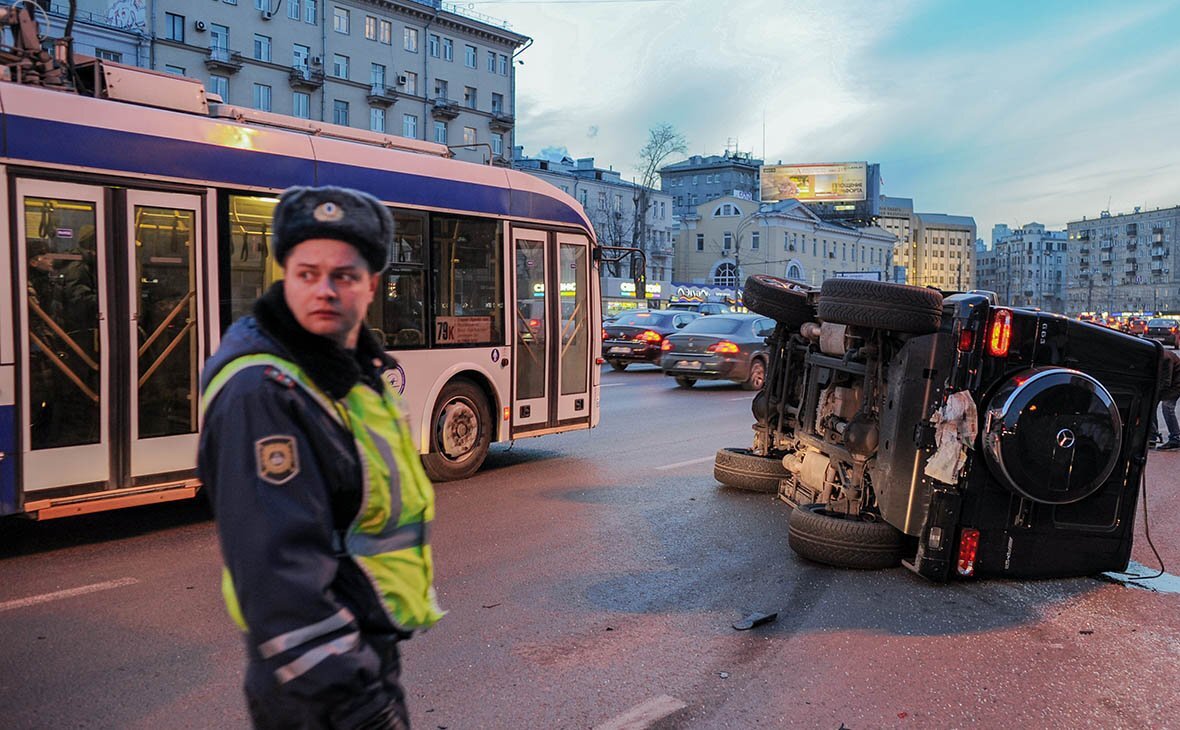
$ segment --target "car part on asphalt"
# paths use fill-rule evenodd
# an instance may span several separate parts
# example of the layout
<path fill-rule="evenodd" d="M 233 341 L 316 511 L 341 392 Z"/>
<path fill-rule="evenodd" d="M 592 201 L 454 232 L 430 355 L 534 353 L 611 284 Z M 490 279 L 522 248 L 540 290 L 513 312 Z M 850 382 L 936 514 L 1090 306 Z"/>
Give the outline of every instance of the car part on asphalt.
<path fill-rule="evenodd" d="M 943 295 L 938 290 L 878 281 L 833 278 L 826 280 L 821 287 L 818 306 L 818 317 L 825 322 L 888 330 L 896 332 L 923 334 L 937 331 L 941 323 Z"/>
<path fill-rule="evenodd" d="M 837 567 L 868 570 L 889 568 L 898 565 L 901 559 L 902 533 L 890 525 L 869 515 L 853 516 L 831 512 L 822 504 L 798 505 L 790 514 L 788 526 L 789 546 L 800 556 L 817 562 Z"/>
<path fill-rule="evenodd" d="M 724 448 L 717 451 L 714 461 L 714 478 L 723 485 L 749 491 L 775 493 L 779 488 L 779 480 L 789 476 L 780 458 L 761 456 L 742 448 Z"/>
<path fill-rule="evenodd" d="M 816 318 L 816 308 L 810 303 L 808 295 L 814 288 L 802 283 L 763 274 L 756 274 L 747 278 L 743 294 L 743 301 L 749 310 L 772 318 L 791 329 L 797 329 L 803 324 Z"/>

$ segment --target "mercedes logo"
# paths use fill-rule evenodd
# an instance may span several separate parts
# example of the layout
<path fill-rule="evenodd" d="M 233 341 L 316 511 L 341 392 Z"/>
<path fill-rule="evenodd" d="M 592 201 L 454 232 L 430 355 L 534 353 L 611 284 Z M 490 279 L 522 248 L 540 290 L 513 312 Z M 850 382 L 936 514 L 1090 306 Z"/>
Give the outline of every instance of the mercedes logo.
<path fill-rule="evenodd" d="M 1075 443 L 1075 436 L 1071 429 L 1063 428 L 1056 435 L 1056 440 L 1058 447 L 1066 449 L 1072 448 Z"/>

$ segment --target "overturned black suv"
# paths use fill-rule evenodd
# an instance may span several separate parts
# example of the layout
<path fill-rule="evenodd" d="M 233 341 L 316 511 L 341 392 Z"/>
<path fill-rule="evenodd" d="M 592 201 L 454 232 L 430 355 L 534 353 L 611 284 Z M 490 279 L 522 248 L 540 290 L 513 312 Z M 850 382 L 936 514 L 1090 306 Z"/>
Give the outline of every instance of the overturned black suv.
<path fill-rule="evenodd" d="M 754 435 L 752 447 L 723 449 L 717 455 L 713 473 L 728 486 L 774 492 L 794 508 L 789 519 L 789 545 L 803 557 L 840 567 L 881 568 L 899 563 L 936 582 L 967 576 L 1063 577 L 1126 569 L 1162 358 L 1160 344 L 1054 314 L 1001 307 L 986 293 L 945 294 L 932 289 L 858 279 L 828 279 L 820 289 L 770 276 L 752 276 L 745 284 L 745 306 L 780 323 L 768 341 L 771 357 L 765 384 L 753 401 Z"/>

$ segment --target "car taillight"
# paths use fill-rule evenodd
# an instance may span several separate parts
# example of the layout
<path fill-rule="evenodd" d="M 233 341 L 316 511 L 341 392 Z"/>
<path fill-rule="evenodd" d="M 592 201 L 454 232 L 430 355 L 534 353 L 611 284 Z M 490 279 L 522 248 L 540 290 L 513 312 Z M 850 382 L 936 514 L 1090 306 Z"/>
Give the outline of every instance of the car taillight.
<path fill-rule="evenodd" d="M 672 350 L 672 344 L 669 340 L 665 340 L 661 346 L 661 351 L 668 351 Z"/>
<path fill-rule="evenodd" d="M 540 319 L 530 319 L 528 322 L 530 329 L 537 329 L 540 325 Z"/>
<path fill-rule="evenodd" d="M 965 528 L 961 531 L 957 565 L 957 573 L 962 576 L 972 576 L 974 573 L 979 541 L 979 529 Z"/>
<path fill-rule="evenodd" d="M 709 345 L 706 349 L 709 352 L 728 354 L 735 354 L 739 352 L 739 349 L 737 345 L 731 342 L 722 340 L 722 341 Z"/>
<path fill-rule="evenodd" d="M 661 342 L 663 336 L 653 330 L 647 330 L 636 336 L 635 339 L 641 341 L 652 343 L 656 343 Z"/>
<path fill-rule="evenodd" d="M 964 329 L 960 332 L 958 346 L 958 350 L 962 352 L 970 352 L 974 345 L 974 331 L 969 329 Z"/>
<path fill-rule="evenodd" d="M 1011 331 L 1012 314 L 1010 310 L 999 308 L 994 311 L 988 335 L 988 354 L 997 357 L 1006 357 L 1009 351 Z"/>
<path fill-rule="evenodd" d="M 1170 330 L 1173 334 L 1176 333 L 1178 328 L 1175 326 L 1174 326 L 1170 328 Z"/>
<path fill-rule="evenodd" d="M 602 339 L 605 340 L 609 339 L 609 335 L 605 329 L 603 329 L 602 332 Z"/>

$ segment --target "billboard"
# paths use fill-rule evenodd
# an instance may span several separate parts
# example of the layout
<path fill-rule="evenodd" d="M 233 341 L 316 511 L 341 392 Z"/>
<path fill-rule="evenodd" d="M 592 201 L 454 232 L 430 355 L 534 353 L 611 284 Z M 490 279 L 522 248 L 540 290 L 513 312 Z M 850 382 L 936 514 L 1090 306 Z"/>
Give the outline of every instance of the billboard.
<path fill-rule="evenodd" d="M 857 202 L 866 200 L 868 166 L 866 162 L 849 162 L 845 163 L 829 163 L 782 165 L 764 165 L 761 169 L 761 199 L 765 202 L 774 202 L 793 198 L 805 203 L 812 202 Z"/>

